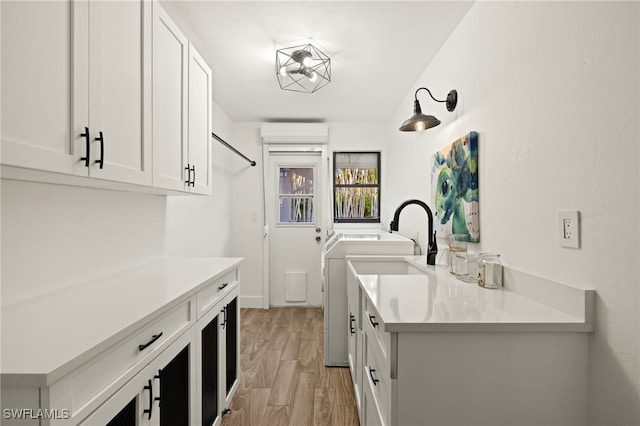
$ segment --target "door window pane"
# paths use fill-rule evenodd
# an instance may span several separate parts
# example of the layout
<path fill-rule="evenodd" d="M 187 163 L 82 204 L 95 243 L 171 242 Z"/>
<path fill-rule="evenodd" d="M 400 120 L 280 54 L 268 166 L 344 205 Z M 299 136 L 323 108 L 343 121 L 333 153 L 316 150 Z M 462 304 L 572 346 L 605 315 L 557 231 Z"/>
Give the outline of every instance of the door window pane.
<path fill-rule="evenodd" d="M 314 171 L 313 167 L 297 167 L 293 168 L 285 167 L 279 167 L 279 223 L 283 224 L 290 223 L 314 223 L 313 199 L 314 189 L 313 178 L 314 180 Z"/>

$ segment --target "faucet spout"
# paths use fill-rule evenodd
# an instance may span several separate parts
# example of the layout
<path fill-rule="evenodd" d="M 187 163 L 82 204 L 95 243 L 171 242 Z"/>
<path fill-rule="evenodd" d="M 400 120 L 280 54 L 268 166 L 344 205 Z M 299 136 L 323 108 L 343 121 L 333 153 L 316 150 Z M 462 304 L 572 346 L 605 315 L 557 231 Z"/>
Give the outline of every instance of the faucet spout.
<path fill-rule="evenodd" d="M 428 241 L 427 260 L 427 265 L 435 265 L 437 251 L 436 234 L 433 228 L 433 214 L 427 204 L 420 200 L 415 199 L 411 199 L 404 202 L 395 210 L 394 217 L 390 225 L 390 231 L 398 231 L 399 229 L 400 214 L 405 207 L 409 205 L 414 204 L 421 206 L 426 211 L 428 220 L 429 237 Z"/>

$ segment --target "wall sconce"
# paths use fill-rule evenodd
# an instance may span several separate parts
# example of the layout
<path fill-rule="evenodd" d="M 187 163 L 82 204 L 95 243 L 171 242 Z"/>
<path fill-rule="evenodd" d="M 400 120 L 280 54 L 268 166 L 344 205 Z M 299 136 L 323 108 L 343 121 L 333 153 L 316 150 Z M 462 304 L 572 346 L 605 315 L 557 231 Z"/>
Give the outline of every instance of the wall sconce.
<path fill-rule="evenodd" d="M 414 108 L 414 115 L 404 121 L 399 129 L 401 131 L 420 131 L 437 126 L 441 123 L 436 117 L 422 114 L 420 104 L 417 98 L 417 95 L 420 90 L 426 90 L 434 101 L 442 103 L 446 101 L 446 107 L 449 112 L 453 112 L 457 104 L 457 92 L 455 89 L 450 91 L 447 96 L 446 100 L 439 100 L 433 97 L 429 89 L 425 87 L 418 88 L 415 93 Z"/>
<path fill-rule="evenodd" d="M 311 44 L 284 48 L 276 51 L 276 63 L 275 72 L 281 89 L 310 93 L 314 92 L 327 84 L 331 81 L 331 60 L 327 55 Z"/>

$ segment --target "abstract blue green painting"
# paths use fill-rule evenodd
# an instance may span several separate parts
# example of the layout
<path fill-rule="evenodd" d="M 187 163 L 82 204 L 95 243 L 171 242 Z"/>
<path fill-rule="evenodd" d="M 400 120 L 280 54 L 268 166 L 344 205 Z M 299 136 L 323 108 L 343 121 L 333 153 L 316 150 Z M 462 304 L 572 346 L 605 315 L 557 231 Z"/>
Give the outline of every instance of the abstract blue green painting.
<path fill-rule="evenodd" d="M 466 240 L 474 243 L 480 241 L 479 219 L 478 174 L 478 136 L 477 132 L 472 131 L 436 152 L 432 157 L 431 184 L 432 204 L 435 209 L 435 227 L 438 236 L 443 238 L 452 234 L 462 234 L 466 236 Z"/>

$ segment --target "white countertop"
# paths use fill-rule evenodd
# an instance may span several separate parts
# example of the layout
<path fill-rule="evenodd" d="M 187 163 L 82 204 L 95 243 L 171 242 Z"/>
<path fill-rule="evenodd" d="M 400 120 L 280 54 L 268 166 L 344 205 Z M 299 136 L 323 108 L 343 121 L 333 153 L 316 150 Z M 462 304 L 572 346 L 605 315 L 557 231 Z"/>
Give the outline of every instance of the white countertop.
<path fill-rule="evenodd" d="M 210 280 L 235 268 L 242 262 L 243 258 L 171 258 L 81 285 L 75 286 L 14 304 L 2 307 L 2 346 L 1 371 L 3 375 L 27 374 L 33 377 L 40 376 L 49 383 L 85 362 L 97 353 L 168 309 L 191 297 Z"/>
<path fill-rule="evenodd" d="M 592 318 L 593 290 L 582 290 L 571 288 L 571 296 L 584 306 L 584 315 L 573 315 L 564 310 L 540 302 L 531 298 L 507 289 L 488 289 L 480 287 L 473 283 L 462 282 L 449 273 L 444 266 L 420 266 L 428 272 L 423 275 L 358 275 L 360 284 L 366 296 L 375 307 L 384 325 L 384 330 L 391 332 L 439 331 L 554 332 L 587 332 L 593 330 Z"/>

